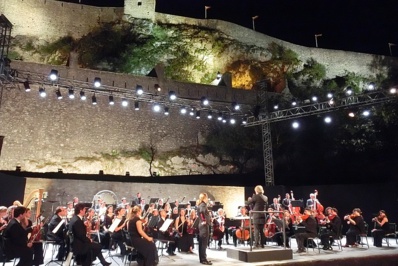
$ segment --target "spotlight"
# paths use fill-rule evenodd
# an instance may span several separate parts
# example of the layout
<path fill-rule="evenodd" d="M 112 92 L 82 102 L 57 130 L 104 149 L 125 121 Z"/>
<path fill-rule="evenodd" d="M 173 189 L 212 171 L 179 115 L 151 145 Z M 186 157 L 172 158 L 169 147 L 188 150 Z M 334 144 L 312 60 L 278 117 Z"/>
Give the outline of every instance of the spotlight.
<path fill-rule="evenodd" d="M 330 99 L 328 103 L 331 105 L 334 105 L 334 100 L 332 99 Z"/>
<path fill-rule="evenodd" d="M 312 99 L 313 102 L 317 102 L 318 100 L 317 96 L 313 96 Z"/>
<path fill-rule="evenodd" d="M 362 113 L 363 116 L 368 117 L 370 115 L 370 111 L 368 110 L 364 110 Z"/>
<path fill-rule="evenodd" d="M 114 98 L 111 94 L 109 97 L 109 105 L 114 105 Z"/>
<path fill-rule="evenodd" d="M 127 99 L 123 98 L 122 101 L 123 102 L 121 102 L 123 107 L 127 107 L 128 105 L 128 103 Z"/>
<path fill-rule="evenodd" d="M 26 81 L 23 83 L 25 90 L 25 92 L 30 92 L 31 90 L 30 86 L 28 81 Z"/>
<path fill-rule="evenodd" d="M 209 103 L 208 99 L 204 96 L 202 96 L 201 99 L 201 105 L 205 106 L 209 105 Z"/>
<path fill-rule="evenodd" d="M 75 98 L 74 91 L 73 89 L 69 89 L 68 91 L 69 99 L 74 99 Z"/>
<path fill-rule="evenodd" d="M 370 90 L 370 91 L 375 89 L 375 83 L 371 82 L 368 84 L 368 90 Z"/>
<path fill-rule="evenodd" d="M 200 110 L 197 110 L 196 113 L 196 119 L 200 119 Z"/>
<path fill-rule="evenodd" d="M 186 107 L 181 107 L 180 112 L 182 114 L 186 114 L 187 112 L 187 111 Z"/>
<path fill-rule="evenodd" d="M 297 106 L 297 101 L 294 99 L 293 99 L 291 104 L 293 107 Z"/>
<path fill-rule="evenodd" d="M 169 107 L 165 106 L 164 109 L 164 113 L 166 116 L 169 115 Z"/>
<path fill-rule="evenodd" d="M 212 119 L 213 117 L 212 111 L 208 111 L 207 119 L 208 117 L 208 119 Z"/>
<path fill-rule="evenodd" d="M 84 91 L 82 91 L 84 90 L 80 91 L 80 99 L 84 101 L 85 101 L 87 97 L 86 96 Z"/>
<path fill-rule="evenodd" d="M 292 124 L 292 127 L 295 129 L 299 128 L 300 124 L 296 121 L 295 120 Z"/>
<path fill-rule="evenodd" d="M 278 110 L 279 108 L 278 104 L 275 104 L 273 108 L 275 109 L 273 110 Z"/>
<path fill-rule="evenodd" d="M 169 94 L 169 99 L 172 100 L 172 101 L 177 99 L 177 97 L 174 91 L 170 91 Z"/>
<path fill-rule="evenodd" d="M 230 124 L 232 124 L 232 125 L 236 123 L 236 120 L 234 118 L 230 118 Z"/>
<path fill-rule="evenodd" d="M 389 90 L 390 94 L 396 94 L 397 93 L 397 89 L 396 88 L 392 88 Z"/>
<path fill-rule="evenodd" d="M 238 104 L 236 103 L 238 102 L 233 102 L 232 105 L 233 110 L 237 110 L 236 111 L 240 109 L 240 105 Z"/>
<path fill-rule="evenodd" d="M 226 123 L 227 121 L 226 116 L 222 116 L 222 123 Z"/>
<path fill-rule="evenodd" d="M 332 122 L 332 120 L 330 116 L 328 116 L 324 118 L 324 122 L 328 124 Z"/>
<path fill-rule="evenodd" d="M 40 89 L 39 87 L 39 95 L 44 98 L 45 96 L 46 98 L 46 93 L 45 89 L 41 87 Z"/>
<path fill-rule="evenodd" d="M 63 98 L 61 93 L 59 89 L 56 91 L 57 100 L 58 98 L 59 100 Z"/>
<path fill-rule="evenodd" d="M 95 94 L 92 96 L 92 103 L 93 105 L 97 105 L 97 100 Z"/>
<path fill-rule="evenodd" d="M 141 85 L 137 85 L 136 88 L 136 94 L 138 95 L 142 95 L 144 91 L 143 92 L 143 87 Z"/>
<path fill-rule="evenodd" d="M 157 103 L 155 103 L 153 107 L 153 111 L 155 112 L 159 112 L 161 109 L 160 105 Z"/>
<path fill-rule="evenodd" d="M 161 91 L 161 87 L 157 84 L 155 84 L 154 87 L 157 92 L 160 92 Z"/>
<path fill-rule="evenodd" d="M 352 111 L 351 110 L 348 114 L 348 116 L 352 118 L 355 117 L 355 113 Z"/>
<path fill-rule="evenodd" d="M 333 98 L 333 94 L 334 93 L 331 92 L 327 93 L 327 98 L 329 98 L 329 99 Z"/>
<path fill-rule="evenodd" d="M 349 87 L 351 86 L 347 87 L 345 92 L 347 96 L 351 96 L 353 93 L 353 91 L 351 87 Z"/>
<path fill-rule="evenodd" d="M 97 88 L 101 86 L 101 78 L 97 77 L 94 78 L 94 84 L 93 82 L 94 86 L 95 87 Z"/>
<path fill-rule="evenodd" d="M 58 75 L 58 71 L 54 69 L 53 69 L 50 71 L 49 78 L 51 81 L 55 81 L 58 80 L 59 76 Z"/>
<path fill-rule="evenodd" d="M 222 121 L 223 116 L 221 112 L 219 112 L 217 119 L 218 121 Z"/>
<path fill-rule="evenodd" d="M 139 107 L 139 102 L 137 101 L 135 101 L 134 106 L 134 108 L 137 112 L 140 108 Z"/>
<path fill-rule="evenodd" d="M 190 108 L 189 115 L 192 116 L 196 113 L 193 111 L 195 111 L 194 108 Z"/>
<path fill-rule="evenodd" d="M 247 118 L 246 117 L 242 119 L 242 124 L 245 125 L 247 124 Z"/>
<path fill-rule="evenodd" d="M 221 79 L 222 75 L 218 70 L 217 74 L 216 79 L 219 80 Z"/>

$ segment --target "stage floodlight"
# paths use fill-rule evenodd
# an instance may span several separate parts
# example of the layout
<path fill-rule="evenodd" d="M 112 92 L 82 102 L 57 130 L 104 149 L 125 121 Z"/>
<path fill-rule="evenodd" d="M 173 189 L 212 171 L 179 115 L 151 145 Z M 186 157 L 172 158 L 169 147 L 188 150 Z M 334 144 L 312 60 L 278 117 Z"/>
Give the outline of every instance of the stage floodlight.
<path fill-rule="evenodd" d="M 187 111 L 186 107 L 181 107 L 180 112 L 182 114 L 186 114 L 187 112 Z"/>
<path fill-rule="evenodd" d="M 345 93 L 347 96 L 351 96 L 353 94 L 353 90 L 350 86 L 346 88 Z"/>
<path fill-rule="evenodd" d="M 364 110 L 362 113 L 363 116 L 368 117 L 370 115 L 370 111 L 368 110 Z"/>
<path fill-rule="evenodd" d="M 277 104 L 275 104 L 273 108 L 275 109 L 273 110 L 278 110 L 279 109 L 279 105 Z"/>
<path fill-rule="evenodd" d="M 169 108 L 170 107 L 166 106 L 164 108 L 164 113 L 166 116 L 169 115 Z"/>
<path fill-rule="evenodd" d="M 110 95 L 109 98 L 109 105 L 114 105 L 115 101 L 114 103 L 114 99 L 113 95 Z"/>
<path fill-rule="evenodd" d="M 71 87 L 68 91 L 68 95 L 69 99 L 74 99 L 75 98 L 74 91 Z"/>
<path fill-rule="evenodd" d="M 297 102 L 294 98 L 291 103 L 291 104 L 293 107 L 297 106 Z"/>
<path fill-rule="evenodd" d="M 233 102 L 232 105 L 233 110 L 237 111 L 238 110 L 240 109 L 240 105 L 236 102 Z"/>
<path fill-rule="evenodd" d="M 348 116 L 352 118 L 355 117 L 355 113 L 352 111 L 351 110 L 348 114 Z"/>
<path fill-rule="evenodd" d="M 87 99 L 87 98 L 84 91 L 82 89 L 80 92 L 80 99 L 84 101 Z"/>
<path fill-rule="evenodd" d="M 295 129 L 299 128 L 300 124 L 296 121 L 295 120 L 292 124 L 292 127 Z"/>
<path fill-rule="evenodd" d="M 190 108 L 189 113 L 190 116 L 194 116 L 195 112 L 194 108 Z"/>
<path fill-rule="evenodd" d="M 121 102 L 121 103 L 123 107 L 127 107 L 128 105 L 128 100 L 124 98 L 123 98 Z"/>
<path fill-rule="evenodd" d="M 59 88 L 56 92 L 57 99 L 59 99 L 59 100 L 63 98 L 61 93 Z"/>
<path fill-rule="evenodd" d="M 318 100 L 317 96 L 314 96 L 310 99 L 314 102 L 317 102 Z"/>
<path fill-rule="evenodd" d="M 330 116 L 326 116 L 324 119 L 324 122 L 328 124 L 332 122 L 332 118 Z"/>
<path fill-rule="evenodd" d="M 200 110 L 197 110 L 196 113 L 196 119 L 200 119 Z"/>
<path fill-rule="evenodd" d="M 223 116 L 221 112 L 219 112 L 217 119 L 218 121 L 222 121 Z"/>
<path fill-rule="evenodd" d="M 57 70 L 53 69 L 50 71 L 49 78 L 51 81 L 57 81 L 59 77 L 58 72 Z"/>
<path fill-rule="evenodd" d="M 373 91 L 371 90 L 375 90 L 375 83 L 371 82 L 369 83 L 367 88 L 369 89 L 367 90 Z"/>
<path fill-rule="evenodd" d="M 97 105 L 97 100 L 95 94 L 92 96 L 92 103 L 93 105 Z"/>
<path fill-rule="evenodd" d="M 209 105 L 209 100 L 204 96 L 202 96 L 201 99 L 201 105 L 204 106 L 205 106 Z"/>
<path fill-rule="evenodd" d="M 226 123 L 227 121 L 227 119 L 225 115 L 222 116 L 222 121 L 221 119 L 222 123 Z"/>
<path fill-rule="evenodd" d="M 157 92 L 160 92 L 162 90 L 160 86 L 157 84 L 155 84 L 154 87 Z"/>
<path fill-rule="evenodd" d="M 392 94 L 396 94 L 397 93 L 397 89 L 395 88 L 390 88 L 389 93 Z"/>
<path fill-rule="evenodd" d="M 245 125 L 247 124 L 247 118 L 246 117 L 242 119 L 242 124 Z"/>
<path fill-rule="evenodd" d="M 134 108 L 137 112 L 140 108 L 139 107 L 139 103 L 140 102 L 136 101 L 134 103 Z"/>
<path fill-rule="evenodd" d="M 232 124 L 232 125 L 236 123 L 236 122 L 235 118 L 230 118 L 230 124 Z"/>
<path fill-rule="evenodd" d="M 46 97 L 46 92 L 44 88 L 42 87 L 40 87 L 39 90 L 39 94 L 42 98 Z"/>
<path fill-rule="evenodd" d="M 24 85 L 25 92 L 30 92 L 31 90 L 30 86 L 28 81 L 26 81 L 22 84 Z"/>
<path fill-rule="evenodd" d="M 327 93 L 327 98 L 329 98 L 329 99 L 333 98 L 333 94 L 334 93 L 331 92 Z"/>
<path fill-rule="evenodd" d="M 213 114 L 211 110 L 209 111 L 208 112 L 207 118 L 209 119 L 212 119 L 213 118 Z"/>
<path fill-rule="evenodd" d="M 328 105 L 334 105 L 334 103 L 335 103 L 333 99 L 330 99 L 328 103 L 330 104 Z"/>
<path fill-rule="evenodd" d="M 160 112 L 161 108 L 159 104 L 158 103 L 154 103 L 153 107 L 153 111 L 156 112 Z"/>
<path fill-rule="evenodd" d="M 141 85 L 137 85 L 136 88 L 136 94 L 138 95 L 142 95 L 144 91 L 142 86 Z"/>
<path fill-rule="evenodd" d="M 177 97 L 175 91 L 170 91 L 169 94 L 169 99 L 173 101 L 177 99 Z"/>
<path fill-rule="evenodd" d="M 222 75 L 218 70 L 216 77 L 217 80 L 220 80 L 222 76 Z"/>
<path fill-rule="evenodd" d="M 101 86 L 101 78 L 97 77 L 94 78 L 94 83 L 93 83 L 95 88 L 97 88 Z"/>

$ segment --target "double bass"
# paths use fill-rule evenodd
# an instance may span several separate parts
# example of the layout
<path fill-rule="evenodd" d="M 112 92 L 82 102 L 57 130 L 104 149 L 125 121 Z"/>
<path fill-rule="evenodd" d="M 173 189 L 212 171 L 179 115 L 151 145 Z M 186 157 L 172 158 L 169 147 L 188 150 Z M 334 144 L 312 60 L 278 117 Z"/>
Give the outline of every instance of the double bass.
<path fill-rule="evenodd" d="M 276 225 L 273 221 L 273 216 L 272 218 L 271 214 L 267 221 L 265 225 L 264 226 L 264 233 L 265 237 L 270 238 L 271 238 L 275 235 L 276 231 Z"/>
<path fill-rule="evenodd" d="M 314 194 L 315 196 L 315 203 L 314 201 L 315 206 L 314 209 L 315 215 L 314 215 L 318 222 L 324 219 L 325 219 L 324 210 L 323 204 L 322 206 L 317 199 L 318 192 L 316 189 Z"/>

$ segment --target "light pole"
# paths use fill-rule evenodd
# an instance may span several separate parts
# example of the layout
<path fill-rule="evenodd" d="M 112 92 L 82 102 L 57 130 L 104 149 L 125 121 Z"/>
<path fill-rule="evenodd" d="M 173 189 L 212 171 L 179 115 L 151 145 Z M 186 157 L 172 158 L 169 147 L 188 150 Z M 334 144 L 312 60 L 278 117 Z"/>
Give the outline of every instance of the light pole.
<path fill-rule="evenodd" d="M 392 56 L 392 48 L 390 47 L 397 45 L 393 43 L 388 43 L 389 48 L 390 56 Z"/>
<path fill-rule="evenodd" d="M 207 10 L 211 8 L 211 6 L 205 6 L 205 19 L 207 19 Z"/>
<path fill-rule="evenodd" d="M 255 30 L 255 20 L 260 16 L 257 15 L 255 16 L 253 16 L 252 19 L 252 26 L 254 32 Z"/>
<path fill-rule="evenodd" d="M 318 47 L 318 37 L 321 37 L 323 35 L 321 34 L 315 34 L 315 44 L 317 49 Z"/>

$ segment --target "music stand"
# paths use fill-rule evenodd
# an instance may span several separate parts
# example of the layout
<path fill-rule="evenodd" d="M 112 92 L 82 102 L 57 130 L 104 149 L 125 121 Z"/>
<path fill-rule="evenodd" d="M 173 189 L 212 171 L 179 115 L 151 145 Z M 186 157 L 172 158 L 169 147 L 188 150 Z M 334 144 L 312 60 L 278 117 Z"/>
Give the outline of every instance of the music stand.
<path fill-rule="evenodd" d="M 196 206 L 196 202 L 194 199 L 193 201 L 189 201 L 189 202 L 191 205 L 191 207 L 195 207 Z"/>
<path fill-rule="evenodd" d="M 298 207 L 303 208 L 303 200 L 293 200 L 291 201 L 292 207 Z"/>
<path fill-rule="evenodd" d="M 178 208 L 181 209 L 186 209 L 187 207 L 187 203 L 182 203 L 184 204 L 179 204 Z"/>
<path fill-rule="evenodd" d="M 159 198 L 150 198 L 149 204 L 154 203 L 156 204 L 159 200 Z"/>
<path fill-rule="evenodd" d="M 172 261 L 176 261 L 175 260 L 166 255 L 163 254 L 164 246 L 165 242 L 168 246 L 170 242 L 174 242 L 173 240 L 161 239 L 157 239 L 158 243 L 158 251 L 160 248 L 161 252 L 161 255 L 160 253 L 159 258 L 164 256 L 172 260 Z M 168 229 L 170 226 L 174 221 L 173 219 L 166 219 L 163 224 L 159 230 L 160 232 L 165 233 Z"/>

